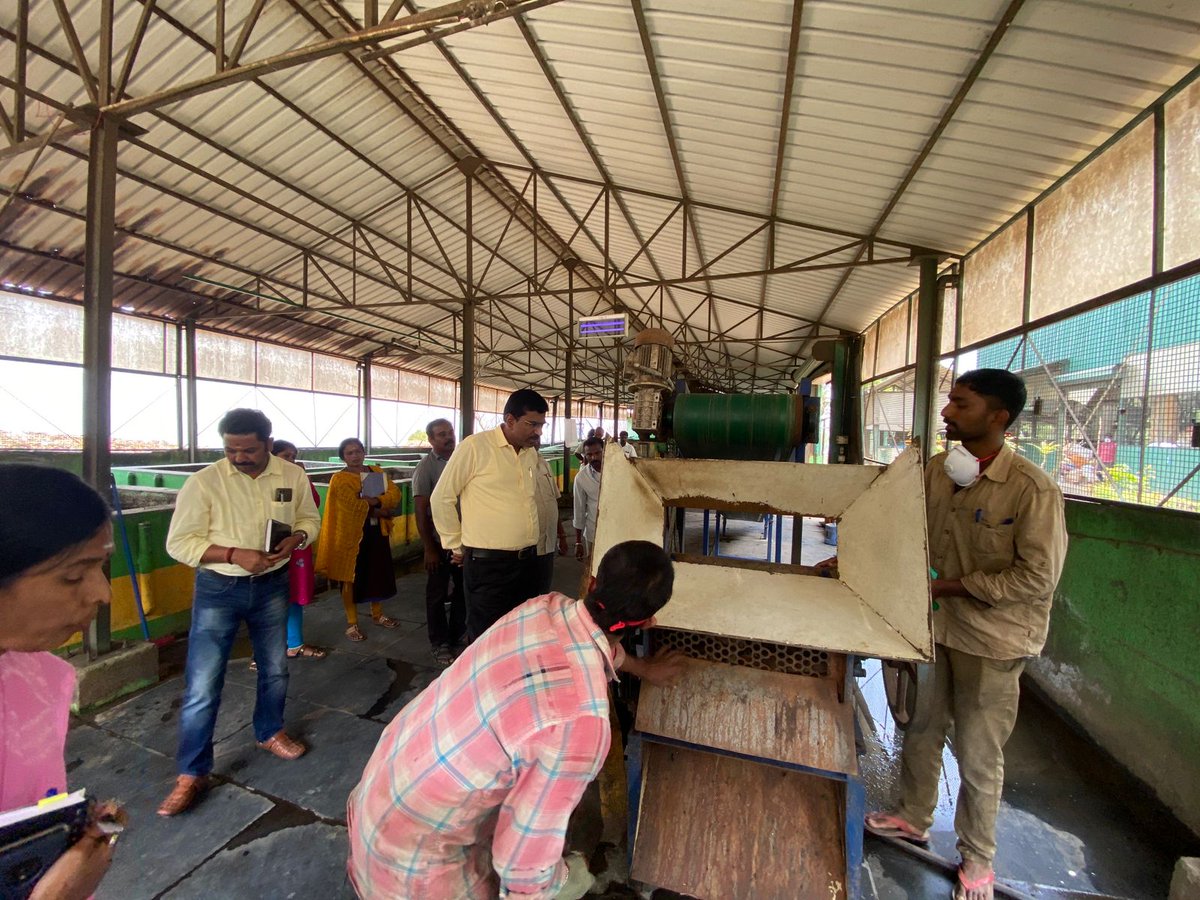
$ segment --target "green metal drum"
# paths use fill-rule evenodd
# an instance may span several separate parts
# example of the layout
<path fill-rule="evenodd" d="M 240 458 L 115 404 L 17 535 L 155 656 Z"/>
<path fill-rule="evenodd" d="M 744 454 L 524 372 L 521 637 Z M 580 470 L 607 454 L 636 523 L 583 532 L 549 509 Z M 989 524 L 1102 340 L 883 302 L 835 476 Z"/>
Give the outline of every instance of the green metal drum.
<path fill-rule="evenodd" d="M 686 457 L 739 460 L 784 460 L 799 440 L 801 432 L 801 397 L 793 394 L 683 394 L 676 397 L 672 419 L 674 437 L 682 455 Z"/>

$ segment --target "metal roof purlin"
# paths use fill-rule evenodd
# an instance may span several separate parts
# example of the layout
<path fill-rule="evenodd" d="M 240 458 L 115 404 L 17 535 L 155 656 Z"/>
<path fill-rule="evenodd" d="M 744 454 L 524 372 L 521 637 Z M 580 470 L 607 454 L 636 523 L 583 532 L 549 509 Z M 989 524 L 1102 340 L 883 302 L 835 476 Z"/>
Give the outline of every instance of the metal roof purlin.
<path fill-rule="evenodd" d="M 260 81 L 255 81 L 257 85 L 275 99 L 296 114 L 310 123 L 364 162 L 377 170 L 381 175 L 394 183 L 404 194 L 411 194 L 412 190 L 397 180 L 388 172 L 360 153 L 356 149 L 274 89 Z M 204 39 L 161 10 L 159 16 L 181 32 L 204 47 L 210 47 Z M 445 144 L 402 104 L 397 104 L 401 109 L 449 154 L 453 156 L 452 149 Z M 421 201 L 441 219 L 461 232 L 462 227 L 434 204 Z M 452 266 L 445 270 L 437 263 L 423 256 L 419 256 L 424 263 L 452 276 L 461 284 L 461 280 Z M 301 7 L 296 7 L 314 27 L 319 27 L 318 23 Z M 443 298 L 432 302 L 440 303 L 462 302 L 461 298 Z M 388 96 L 395 100 L 368 72 L 364 72 Z M 224 152 L 238 159 L 237 155 L 225 148 L 219 148 Z M 488 249 L 487 245 L 480 241 L 481 245 Z"/>
<path fill-rule="evenodd" d="M 765 213 L 694 199 L 689 202 L 694 209 L 701 209 L 760 220 L 773 221 L 777 224 L 814 232 L 861 240 L 872 240 L 877 243 L 907 249 L 915 249 L 915 245 L 878 235 L 874 236 L 844 229 L 833 228 L 777 215 L 773 218 Z M 631 186 L 613 183 L 611 187 L 615 195 L 628 194 L 673 203 L 681 202 L 679 197 Z M 601 182 L 575 175 L 544 170 L 545 178 L 603 187 Z M 492 162 L 494 167 L 526 172 L 531 171 L 531 167 L 509 162 Z M 939 255 L 958 258 L 961 254 L 933 247 Z"/>
<path fill-rule="evenodd" d="M 361 155 L 355 149 L 329 130 L 279 93 L 260 81 L 255 81 L 261 88 L 281 103 L 325 133 L 363 161 L 378 169 L 382 175 L 397 184 L 399 188 L 407 194 L 412 195 L 412 190 L 395 180 L 390 174 L 379 168 L 366 157 Z M 412 115 L 411 111 L 403 104 L 397 102 L 397 106 L 449 154 L 454 158 L 455 155 L 451 147 L 447 146 L 438 135 L 431 131 L 427 125 L 418 118 Z M 203 39 L 166 14 L 159 12 L 162 18 L 203 46 L 207 46 Z M 395 102 L 396 98 L 388 91 L 368 72 L 364 69 L 360 60 L 351 58 L 365 74 L 375 85 Z M 426 202 L 426 205 L 442 219 L 459 230 L 464 229 L 434 205 Z M 320 29 L 319 25 L 304 8 L 294 4 L 297 9 L 313 27 Z M 452 276 L 461 286 L 461 280 L 452 266 L 444 271 Z M 421 256 L 423 262 L 441 270 L 441 266 Z M 446 298 L 436 302 L 462 302 L 461 298 Z M 485 249 L 489 249 L 485 243 L 478 241 Z M 489 192 L 495 197 L 495 192 L 488 188 Z M 411 265 L 409 274 L 411 278 Z M 445 172 L 452 171 L 448 168 Z"/>
<path fill-rule="evenodd" d="M 201 94 L 346 52 L 363 45 L 466 18 L 472 9 L 478 10 L 482 6 L 473 0 L 460 0 L 412 16 L 402 21 L 392 21 L 238 66 L 220 69 L 214 74 L 144 96 L 102 105 L 100 112 L 107 115 L 127 117 Z M 523 9 L 547 6 L 560 0 L 509 0 L 509 6 L 495 8 L 465 23 L 452 26 L 456 31 L 482 26 L 517 14 Z M 387 48 L 380 53 L 390 54 L 432 39 L 427 35 L 403 46 Z M 63 0 L 54 0 L 62 15 L 69 22 Z M 93 84 L 89 89 L 95 101 Z"/>
<path fill-rule="evenodd" d="M 535 242 L 542 242 L 560 257 L 563 251 L 552 246 L 546 238 L 547 233 L 561 243 L 561 239 L 537 212 L 536 205 L 530 206 L 502 174 L 494 172 L 507 195 L 513 202 L 512 210 L 523 206 L 533 217 L 532 225 L 522 219 L 522 223 L 533 237 Z M 400 80 L 428 110 L 437 116 L 439 121 L 459 139 L 472 155 L 483 158 L 471 141 L 404 72 L 389 59 L 384 61 L 388 71 Z M 397 103 L 398 107 L 415 122 L 448 153 L 457 160 L 457 155 L 423 122 L 418 118 L 403 104 Z M 369 56 L 355 61 L 373 83 L 395 101 L 395 97 L 370 73 L 365 70 L 363 63 Z M 507 208 L 505 201 L 485 179 L 479 178 L 480 182 L 496 201 Z M 293 0 L 293 4 L 315 28 L 321 27 L 303 8 L 295 4 Z M 340 6 L 334 6 L 346 22 L 353 22 L 353 18 Z M 442 52 L 444 56 L 449 56 L 441 41 L 435 38 L 433 42 Z M 593 274 L 585 267 L 585 278 L 596 280 Z M 409 2 L 408 6 L 415 14 L 416 10 Z M 484 296 L 492 300 L 491 295 L 484 291 Z M 551 329 L 555 331 L 551 315 Z"/>
<path fill-rule="evenodd" d="M 541 169 L 533 156 L 517 137 L 512 129 L 499 113 L 495 106 L 483 93 L 442 40 L 434 40 L 434 45 L 479 103 L 484 107 L 511 142 L 529 164 L 529 172 L 540 176 Z M 570 106 L 540 51 L 538 44 L 522 17 L 517 17 L 516 21 L 534 57 L 539 63 L 552 89 L 558 98 L 582 142 L 602 176 L 607 177 L 607 173 L 592 145 Z M 605 212 L 606 240 L 602 246 L 585 224 L 590 211 L 581 219 L 570 205 L 550 180 L 542 179 L 566 211 L 576 223 L 576 235 L 581 228 L 591 242 L 601 253 L 601 258 L 605 260 L 606 269 L 617 273 L 617 268 L 607 250 L 607 205 L 612 192 L 604 185 L 600 185 L 601 191 L 605 198 Z M 641 239 L 637 233 L 636 224 L 618 196 L 618 203 L 628 225 L 640 241 Z M 422 98 L 432 109 L 437 109 L 436 105 L 421 93 L 419 89 L 407 78 L 403 78 Z M 633 312 L 616 294 L 611 294 L 611 301 L 614 306 Z M 612 282 L 606 284 L 604 278 L 601 278 L 600 293 L 611 292 L 613 286 Z M 649 304 L 634 292 L 635 298 L 648 313 Z M 402 4 L 407 6 L 411 11 L 416 9 L 409 0 L 401 0 L 395 6 Z M 551 267 L 550 272 L 557 266 L 563 252 L 559 252 L 555 263 Z M 591 272 L 584 266 L 587 278 Z M 536 212 L 536 202 L 534 208 L 534 216 L 540 218 Z M 534 187 L 534 197 L 536 200 L 536 181 Z M 469 143 L 467 137 L 463 136 L 464 142 Z M 493 294 L 490 299 L 499 300 Z M 638 318 L 634 312 L 635 323 Z M 570 240 L 565 245 L 570 247 Z M 453 128 L 452 122 L 447 123 Z M 548 315 L 550 310 L 546 306 Z M 545 306 L 545 300 L 541 304 Z"/>
<path fill-rule="evenodd" d="M 689 231 L 702 265 L 701 272 L 708 267 L 704 263 L 703 249 L 697 231 L 694 217 L 689 214 L 690 196 L 683 170 L 674 132 L 662 85 L 657 58 L 654 50 L 641 0 L 630 0 L 633 10 L 648 70 L 651 78 L 659 112 L 676 176 L 683 206 L 684 223 L 681 274 L 686 274 L 687 235 Z M 716 323 L 719 335 L 723 332 L 714 310 L 711 316 Z M 706 287 L 711 293 L 712 285 L 706 273 L 704 279 Z M 728 358 L 728 346 L 725 350 Z"/>
<path fill-rule="evenodd" d="M 136 138 L 130 138 L 131 143 L 172 163 L 202 176 L 230 191 L 237 193 L 280 215 L 298 222 L 315 231 L 327 240 L 340 243 L 349 248 L 349 244 L 335 235 L 323 232 L 313 225 L 242 190 L 164 151 Z M 354 219 L 311 194 L 244 158 L 161 112 L 155 112 L 156 116 L 189 135 L 203 141 L 218 151 L 289 188 L 312 202 L 316 203 L 345 218 L 352 224 Z M 249 224 L 244 220 L 212 207 L 194 198 L 177 195 L 178 199 L 243 224 Z M 320 129 L 324 130 L 320 123 L 312 119 L 284 98 L 265 85 L 260 85 L 273 97 Z M 169 195 L 175 194 L 171 190 L 123 170 L 119 174 Z M 37 92 L 29 90 L 29 96 L 53 107 L 64 110 L 68 108 Z M 161 17 L 185 34 L 204 45 L 203 40 L 166 15 L 160 13 Z M 462 302 L 453 298 L 428 299 L 422 298 L 412 298 L 409 302 L 441 304 Z M 457 279 L 456 273 L 451 269 L 442 269 L 441 265 L 417 253 L 422 262 Z M 42 48 L 30 44 L 34 51 L 61 66 L 67 63 Z M 86 160 L 86 154 L 67 147 L 58 148 Z M 429 205 L 442 219 L 455 225 L 441 210 Z M 299 244 L 285 239 L 279 239 L 300 251 L 306 249 Z M 436 286 L 418 276 L 417 281 L 436 291 Z M 10 86 L 8 79 L 0 75 L 0 85 Z M 391 238 L 376 232 L 379 237 L 395 244 Z M 12 36 L 6 29 L 0 28 L 0 35 Z M 407 194 L 408 188 L 397 182 L 398 188 Z M 344 261 L 329 259 L 344 267 Z M 332 139 L 341 140 L 335 135 L 327 132 Z M 365 157 L 359 156 L 363 161 L 373 165 Z M 346 149 L 358 155 L 348 144 Z M 261 230 L 257 225 L 249 225 L 249 227 Z M 379 171 L 386 177 L 390 177 L 387 172 Z M 309 249 L 315 250 L 319 242 Z M 265 231 L 261 231 L 266 235 L 274 237 Z"/>
<path fill-rule="evenodd" d="M 776 227 L 773 220 L 778 211 L 778 203 L 782 182 L 788 131 L 791 114 L 804 0 L 793 0 L 792 18 L 790 27 L 784 90 L 781 102 L 769 215 L 770 232 L 764 254 L 763 269 L 773 268 L 775 262 L 775 247 Z M 759 296 L 759 306 L 765 309 L 769 277 L 762 275 Z M 762 340 L 763 317 L 760 310 L 757 325 L 757 337 Z M 756 347 L 755 358 L 756 369 L 759 357 Z"/>
<path fill-rule="evenodd" d="M 64 0 L 54 0 L 54 6 L 62 29 L 72 53 L 76 70 L 93 104 L 100 105 L 100 101 L 95 78 L 92 73 Z M 111 7 L 109 11 L 111 17 Z"/>
<path fill-rule="evenodd" d="M 602 179 L 601 185 L 611 193 L 612 179 L 576 113 L 565 94 L 529 26 L 523 17 L 517 16 L 515 20 L 534 58 Z M 639 243 L 646 247 L 636 222 L 620 195 L 616 194 L 614 198 L 631 232 Z M 647 257 L 656 274 L 661 278 L 663 273 L 652 255 L 647 250 Z M 618 277 L 624 277 L 607 256 L 607 251 L 602 250 L 606 260 Z M 672 303 L 681 316 L 682 311 L 673 296 Z"/>
<path fill-rule="evenodd" d="M 901 181 L 877 218 L 868 237 L 874 239 L 929 155 L 976 81 L 1026 0 L 1011 0 L 973 64 L 971 68 Z M 813 333 L 823 321 L 831 306 L 853 272 L 853 268 L 847 268 L 831 292 L 817 318 Z M 856 254 L 855 261 L 859 260 L 866 249 L 866 246 Z"/>

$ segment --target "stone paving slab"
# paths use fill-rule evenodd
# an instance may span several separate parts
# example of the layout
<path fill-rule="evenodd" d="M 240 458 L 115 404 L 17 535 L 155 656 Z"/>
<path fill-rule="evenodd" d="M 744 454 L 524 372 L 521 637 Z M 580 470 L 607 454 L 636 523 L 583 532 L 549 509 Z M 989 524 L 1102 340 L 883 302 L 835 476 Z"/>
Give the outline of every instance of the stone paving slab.
<path fill-rule="evenodd" d="M 325 900 L 355 897 L 344 872 L 348 845 L 346 828 L 318 822 L 278 830 L 245 844 L 222 850 L 164 896 L 173 900 L 225 898 L 311 898 Z"/>
<path fill-rule="evenodd" d="M 113 864 L 96 896 L 102 898 L 153 897 L 176 882 L 270 809 L 272 801 L 231 784 L 217 785 L 194 810 L 170 819 L 160 818 L 155 811 L 174 783 L 175 771 L 173 760 L 89 725 L 78 725 L 69 731 L 66 755 L 71 786 L 85 787 L 91 796 L 101 799 L 115 798 L 124 804 L 130 815 L 130 828 L 120 837 Z"/>
<path fill-rule="evenodd" d="M 368 639 L 360 643 L 350 641 L 344 634 L 347 626 L 340 596 L 337 592 L 327 592 L 321 596 L 319 602 L 307 606 L 304 613 L 303 636 L 306 643 L 339 651 L 349 651 L 364 655 L 377 655 L 371 646 L 379 642 L 379 637 L 393 632 L 374 625 L 370 620 L 368 605 L 359 609 L 359 626 Z M 416 602 L 402 603 L 398 598 L 385 602 L 385 614 L 400 620 L 402 624 L 396 631 L 407 631 L 425 627 L 425 619 L 423 593 L 424 575 L 418 576 L 407 576 L 398 580 L 401 584 L 419 579 L 422 593 L 418 612 Z"/>
<path fill-rule="evenodd" d="M 382 658 L 363 656 L 353 652 L 333 651 L 324 659 L 299 659 L 289 660 L 288 702 L 303 699 L 333 708 L 339 708 L 356 715 L 363 713 L 391 682 L 391 674 Z M 247 660 L 230 660 L 226 684 L 232 681 L 254 690 L 257 673 L 249 668 Z"/>
<path fill-rule="evenodd" d="M 370 641 L 374 644 L 372 650 L 388 658 L 399 659 L 414 665 L 432 669 L 439 669 L 433 658 L 426 628 L 423 625 L 405 629 L 396 629 L 377 640 Z M 376 635 L 372 633 L 370 638 L 374 639 Z"/>
<path fill-rule="evenodd" d="M 138 744 L 173 758 L 177 749 L 180 708 L 182 704 L 184 682 L 182 677 L 176 677 L 95 716 L 97 724 Z M 219 743 L 245 730 L 247 740 L 254 740 L 250 729 L 255 701 L 255 689 L 227 677 L 214 733 L 214 742 Z M 245 662 L 231 661 L 231 667 L 245 666 Z"/>
<path fill-rule="evenodd" d="M 344 821 L 346 798 L 358 781 L 383 729 L 381 723 L 298 700 L 289 704 L 287 732 L 308 745 L 309 751 L 298 760 L 284 761 L 259 748 L 252 741 L 229 741 L 217 746 L 214 770 L 217 774 L 270 796 L 289 802 L 329 820 Z"/>

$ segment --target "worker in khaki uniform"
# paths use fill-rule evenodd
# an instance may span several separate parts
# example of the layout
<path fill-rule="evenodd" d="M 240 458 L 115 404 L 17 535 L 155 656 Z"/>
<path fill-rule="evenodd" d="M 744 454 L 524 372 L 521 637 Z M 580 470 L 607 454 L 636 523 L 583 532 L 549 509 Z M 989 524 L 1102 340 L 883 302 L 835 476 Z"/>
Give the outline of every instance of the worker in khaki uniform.
<path fill-rule="evenodd" d="M 996 820 L 1003 782 L 1003 749 L 1017 718 L 1020 676 L 1027 658 L 1038 655 L 1046 641 L 1051 603 L 1067 550 L 1063 497 L 1057 485 L 1040 467 L 1016 454 L 1003 438 L 1025 405 L 1026 389 L 1020 378 L 1002 369 L 980 369 L 959 376 L 942 411 L 947 439 L 962 443 L 930 460 L 925 472 L 931 564 L 938 574 L 932 583 L 936 660 L 931 687 L 919 693 L 914 717 L 904 734 L 898 807 L 893 813 L 875 812 L 866 816 L 867 831 L 925 844 L 937 799 L 945 740 L 953 725 L 953 747 L 961 775 L 955 821 L 961 863 L 953 896 L 959 900 L 989 900 L 993 895 Z"/>

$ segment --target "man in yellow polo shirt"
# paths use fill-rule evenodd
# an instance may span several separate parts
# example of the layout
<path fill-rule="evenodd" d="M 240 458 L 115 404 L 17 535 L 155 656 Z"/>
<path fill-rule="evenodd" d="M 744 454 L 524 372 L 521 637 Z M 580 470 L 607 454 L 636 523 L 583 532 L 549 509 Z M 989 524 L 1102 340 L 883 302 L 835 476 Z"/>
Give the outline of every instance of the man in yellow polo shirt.
<path fill-rule="evenodd" d="M 539 520 L 536 498 L 538 450 L 548 408 L 546 400 L 536 391 L 526 388 L 512 393 L 505 404 L 503 421 L 500 427 L 466 437 L 449 460 L 430 498 L 432 515 L 443 548 L 451 552 L 453 561 L 464 566 L 468 638 L 473 640 L 504 615 L 537 593 L 540 584 L 538 558 Z"/>
<path fill-rule="evenodd" d="M 291 553 L 320 532 L 320 518 L 304 469 L 272 455 L 271 421 L 259 410 L 231 409 L 217 426 L 226 457 L 192 475 L 180 490 L 165 545 L 172 558 L 197 569 L 185 672 L 186 686 L 181 708 L 177 783 L 157 812 L 171 817 L 189 808 L 206 787 L 213 764 L 213 736 L 228 659 L 241 622 L 246 622 L 257 666 L 257 692 L 252 726 L 259 747 L 289 761 L 305 753 L 305 747 L 282 730 L 288 676 L 285 635 L 289 592 L 288 563 Z M 267 550 L 267 525 L 273 519 L 292 530 Z"/>

